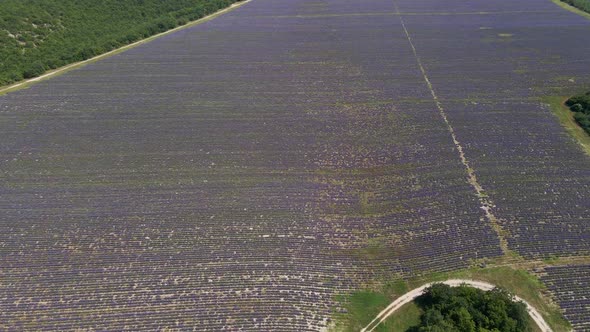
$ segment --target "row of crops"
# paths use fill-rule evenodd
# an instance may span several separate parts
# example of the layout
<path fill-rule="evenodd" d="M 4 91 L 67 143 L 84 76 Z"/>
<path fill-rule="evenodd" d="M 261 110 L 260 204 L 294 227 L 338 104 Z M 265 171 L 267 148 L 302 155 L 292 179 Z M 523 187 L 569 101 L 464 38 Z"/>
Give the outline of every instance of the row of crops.
<path fill-rule="evenodd" d="M 585 331 L 590 329 L 590 322 L 587 317 L 590 317 L 590 265 L 567 265 L 563 266 L 548 267 L 539 271 L 541 279 L 554 294 L 559 305 L 563 310 L 565 316 L 572 324 L 575 331 Z"/>

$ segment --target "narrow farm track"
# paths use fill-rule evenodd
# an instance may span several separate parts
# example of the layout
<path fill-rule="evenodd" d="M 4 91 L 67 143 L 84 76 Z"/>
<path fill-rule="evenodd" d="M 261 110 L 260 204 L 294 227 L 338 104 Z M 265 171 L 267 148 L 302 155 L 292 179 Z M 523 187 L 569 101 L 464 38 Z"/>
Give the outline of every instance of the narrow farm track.
<path fill-rule="evenodd" d="M 504 232 L 499 224 L 497 217 L 493 213 L 494 204 L 490 200 L 484 189 L 478 181 L 475 170 L 470 165 L 465 155 L 463 146 L 458 140 L 457 136 L 450 122 L 443 106 L 438 97 L 428 76 L 405 24 L 403 17 L 400 12 L 397 4 L 394 0 L 395 13 L 400 16 L 400 22 L 406 36 L 423 77 L 426 83 L 442 119 L 446 125 L 451 136 L 454 145 L 458 152 L 461 162 L 464 166 L 468 177 L 468 181 L 475 191 L 480 203 L 480 207 L 485 213 L 486 220 L 491 223 L 492 227 L 496 232 L 503 253 L 508 255 L 509 251 L 507 242 L 503 235 Z"/>
<path fill-rule="evenodd" d="M 550 289 L 576 328 L 588 327 L 587 283 L 590 267 L 578 258 L 590 256 L 589 232 L 590 161 L 539 99 L 547 95 L 564 95 L 590 83 L 590 43 L 586 43 L 590 22 L 545 0 L 508 1 L 460 0 L 254 0 L 207 22 L 172 33 L 0 97 L 0 330 L 185 330 L 316 331 L 326 327 L 338 304 L 333 296 L 349 292 L 375 280 L 463 268 L 480 259 L 505 257 L 508 251 L 550 283 Z M 537 265 L 555 256 L 560 263 L 551 267 Z M 576 268 L 576 278 L 565 275 L 568 268 Z"/>

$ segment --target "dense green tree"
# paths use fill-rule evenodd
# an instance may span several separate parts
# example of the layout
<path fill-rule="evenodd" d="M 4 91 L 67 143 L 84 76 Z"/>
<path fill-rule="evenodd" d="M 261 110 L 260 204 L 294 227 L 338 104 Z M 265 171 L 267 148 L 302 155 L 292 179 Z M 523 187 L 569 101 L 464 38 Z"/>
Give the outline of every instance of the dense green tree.
<path fill-rule="evenodd" d="M 421 320 L 421 324 L 413 329 L 412 332 L 445 332 L 449 331 L 462 332 L 513 332 L 532 331 L 528 323 L 526 307 L 523 303 L 513 301 L 510 293 L 499 288 L 486 292 L 468 286 L 452 287 L 442 284 L 435 284 L 427 289 L 425 293 L 415 301 L 424 311 Z"/>
<path fill-rule="evenodd" d="M 583 94 L 577 95 L 570 98 L 566 101 L 566 105 L 569 106 L 571 111 L 574 112 L 574 118 L 577 123 L 590 135 L 590 92 L 588 92 Z"/>
<path fill-rule="evenodd" d="M 561 0 L 561 1 L 566 3 L 583 11 L 590 13 L 590 0 Z"/>

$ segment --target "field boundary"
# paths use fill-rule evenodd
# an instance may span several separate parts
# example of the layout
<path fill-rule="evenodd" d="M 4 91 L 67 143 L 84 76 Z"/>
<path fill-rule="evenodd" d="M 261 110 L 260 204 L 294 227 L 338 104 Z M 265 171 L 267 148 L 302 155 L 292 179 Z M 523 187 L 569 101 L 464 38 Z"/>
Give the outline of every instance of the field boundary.
<path fill-rule="evenodd" d="M 402 307 L 402 306 L 411 302 L 423 294 L 426 289 L 434 284 L 441 283 L 453 287 L 465 285 L 486 291 L 490 291 L 497 286 L 486 282 L 468 279 L 447 279 L 449 280 L 433 282 L 425 284 L 406 293 L 396 299 L 377 315 L 361 332 L 371 332 L 396 311 Z M 543 332 L 554 332 L 552 330 L 542 316 L 536 309 L 525 300 L 514 294 L 513 298 L 514 300 L 523 302 L 527 307 L 527 311 L 533 320 L 541 330 Z"/>
<path fill-rule="evenodd" d="M 206 22 L 244 5 L 253 0 L 244 0 L 232 4 L 229 6 L 209 15 L 172 29 L 154 35 L 110 51 L 82 61 L 72 63 L 67 65 L 50 71 L 40 76 L 33 78 L 21 81 L 17 83 L 0 88 L 0 96 L 13 91 L 27 88 L 31 85 L 36 83 L 62 74 L 71 70 L 79 68 L 86 65 L 123 52 L 138 46 L 152 41 L 156 39 L 183 29 L 189 28 Z"/>
<path fill-rule="evenodd" d="M 570 97 L 560 96 L 550 96 L 542 98 L 542 102 L 548 106 L 553 114 L 553 115 L 557 117 L 561 125 L 569 135 L 582 149 L 590 157 L 590 136 L 578 124 L 573 117 L 573 112 L 565 105 L 565 101 Z"/>

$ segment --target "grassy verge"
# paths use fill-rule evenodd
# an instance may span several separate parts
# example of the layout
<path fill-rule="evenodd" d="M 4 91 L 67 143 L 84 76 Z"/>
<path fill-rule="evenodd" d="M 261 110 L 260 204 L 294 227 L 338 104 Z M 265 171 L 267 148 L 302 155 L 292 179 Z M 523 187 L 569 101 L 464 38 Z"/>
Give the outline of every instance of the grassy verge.
<path fill-rule="evenodd" d="M 553 113 L 559 120 L 561 124 L 566 130 L 582 147 L 586 154 L 590 155 L 590 137 L 576 122 L 573 117 L 573 113 L 563 103 L 569 98 L 566 96 L 550 96 L 543 98 L 543 102 L 549 105 Z"/>
<path fill-rule="evenodd" d="M 546 287 L 538 278 L 524 270 L 518 270 L 507 267 L 491 267 L 489 268 L 472 268 L 444 273 L 436 273 L 404 280 L 400 279 L 388 281 L 373 286 L 373 289 L 351 294 L 350 296 L 341 298 L 348 313 L 337 315 L 333 331 L 358 331 L 365 326 L 383 309 L 396 298 L 411 290 L 429 282 L 442 281 L 449 279 L 469 279 L 485 281 L 503 288 L 524 299 L 539 311 L 555 332 L 571 331 L 571 326 L 563 316 L 558 306 L 551 301 L 545 294 L 548 294 Z M 407 318 L 399 319 L 401 315 L 395 315 L 397 323 L 390 319 L 386 320 L 385 324 L 375 331 L 403 331 L 414 323 L 415 310 L 406 308 L 410 313 Z"/>
<path fill-rule="evenodd" d="M 361 291 L 353 294 L 349 297 L 345 299 L 348 305 L 346 305 L 348 313 L 340 316 L 336 323 L 330 331 L 335 331 L 358 332 L 363 328 L 385 307 L 392 301 L 382 293 L 370 291 Z M 410 302 L 402 307 L 391 317 L 376 328 L 375 332 L 398 331 L 405 331 L 411 327 L 419 324 L 422 311 L 414 302 Z"/>
<path fill-rule="evenodd" d="M 396 331 L 405 332 L 410 328 L 416 326 L 420 324 L 420 318 L 423 312 L 421 308 L 413 302 L 411 302 L 403 306 L 398 310 L 391 316 L 381 325 L 375 331 Z"/>

